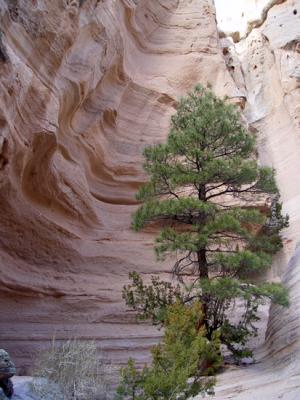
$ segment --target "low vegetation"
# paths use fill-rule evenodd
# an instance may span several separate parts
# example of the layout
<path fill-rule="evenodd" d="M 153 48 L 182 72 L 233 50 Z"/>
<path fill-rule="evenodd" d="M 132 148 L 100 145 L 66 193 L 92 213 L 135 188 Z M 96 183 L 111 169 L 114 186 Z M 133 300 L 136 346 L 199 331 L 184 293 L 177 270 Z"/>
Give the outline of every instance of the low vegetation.
<path fill-rule="evenodd" d="M 222 362 L 220 351 L 220 344 L 219 335 L 215 334 L 209 342 L 206 337 L 206 333 L 202 323 L 203 316 L 199 300 L 187 305 L 177 302 L 167 307 L 164 323 L 165 328 L 163 341 L 152 349 L 152 363 L 150 367 L 145 367 L 140 372 L 136 367 L 132 359 L 128 362 L 128 366 L 121 371 L 121 383 L 118 389 L 117 399 L 127 398 L 132 400 L 163 399 L 175 400 L 179 398 L 186 399 L 200 392 L 210 392 L 215 380 L 211 378 L 220 366 Z"/>
<path fill-rule="evenodd" d="M 40 400 L 106 400 L 108 391 L 108 378 L 110 367 L 102 359 L 97 350 L 96 345 L 93 341 L 84 341 L 73 339 L 64 342 L 60 344 L 54 340 L 50 349 L 42 351 L 37 357 L 33 374 L 37 377 L 33 381 L 33 390 Z"/>

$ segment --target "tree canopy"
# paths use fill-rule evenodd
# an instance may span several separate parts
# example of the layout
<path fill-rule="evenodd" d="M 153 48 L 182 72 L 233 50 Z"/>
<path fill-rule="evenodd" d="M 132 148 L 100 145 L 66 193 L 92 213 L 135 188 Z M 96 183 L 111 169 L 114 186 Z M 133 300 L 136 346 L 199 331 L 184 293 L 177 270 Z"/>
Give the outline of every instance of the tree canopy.
<path fill-rule="evenodd" d="M 166 143 L 147 147 L 144 152 L 145 161 L 144 166 L 150 180 L 140 188 L 137 197 L 141 204 L 133 217 L 132 227 L 138 232 L 149 224 L 155 224 L 159 231 L 155 241 L 155 250 L 159 261 L 171 257 L 173 275 L 179 280 L 177 286 L 153 277 L 151 284 L 146 285 L 136 271 L 131 274 L 132 283 L 124 287 L 123 296 L 127 304 L 139 313 L 140 318 L 151 318 L 153 322 L 165 325 L 169 307 L 178 302 L 192 307 L 195 301 L 201 303 L 201 321 L 207 340 L 211 341 L 217 332 L 221 341 L 237 358 L 252 354 L 246 346 L 248 338 L 256 333 L 255 323 L 258 319 L 258 307 L 269 299 L 284 306 L 288 304 L 287 292 L 280 283 L 257 283 L 257 276 L 271 266 L 273 256 L 282 246 L 280 231 L 288 225 L 288 217 L 281 215 L 281 206 L 273 168 L 258 165 L 254 136 L 246 128 L 236 107 L 224 99 L 217 98 L 211 90 L 198 86 L 180 101 L 171 122 L 170 132 Z M 242 305 L 242 312 L 233 319 L 235 301 Z"/>
<path fill-rule="evenodd" d="M 281 247 L 281 241 L 279 237 L 274 238 L 286 224 L 286 219 L 280 215 L 280 208 L 275 215 L 271 210 L 265 214 L 259 207 L 263 201 L 271 203 L 277 200 L 278 191 L 274 177 L 274 170 L 258 165 L 255 156 L 255 138 L 246 131 L 235 106 L 227 104 L 212 93 L 199 86 L 180 102 L 176 114 L 172 117 L 171 130 L 166 144 L 161 144 L 146 148 L 144 152 L 145 160 L 144 167 L 150 178 L 149 182 L 141 187 L 136 197 L 143 203 L 134 216 L 133 227 L 138 231 L 151 222 L 159 220 L 165 224 L 156 240 L 156 252 L 160 258 L 164 258 L 167 254 L 176 252 L 180 257 L 173 268 L 177 276 L 188 273 L 207 278 L 210 271 L 216 270 L 220 276 L 232 276 L 239 277 L 251 271 L 267 268 L 271 262 L 271 255 Z M 259 228 L 260 234 L 256 235 Z"/>

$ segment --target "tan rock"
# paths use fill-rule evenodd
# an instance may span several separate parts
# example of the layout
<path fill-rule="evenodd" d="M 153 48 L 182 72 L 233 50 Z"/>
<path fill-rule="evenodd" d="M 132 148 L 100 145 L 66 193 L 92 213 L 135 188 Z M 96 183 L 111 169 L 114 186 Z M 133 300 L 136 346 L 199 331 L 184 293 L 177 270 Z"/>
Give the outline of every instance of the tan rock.
<path fill-rule="evenodd" d="M 232 60 L 223 53 L 231 45 L 219 42 L 215 20 L 215 13 L 211 0 L 111 0 L 100 2 L 93 0 L 78 1 L 62 0 L 0 0 L 1 35 L 0 39 L 0 198 L 1 310 L 0 333 L 1 345 L 9 350 L 22 374 L 29 365 L 35 350 L 48 344 L 53 335 L 58 340 L 75 336 L 96 339 L 112 361 L 124 362 L 131 354 L 142 364 L 147 358 L 149 346 L 157 341 L 161 333 L 145 324 L 137 325 L 132 315 L 124 309 L 120 292 L 130 270 L 137 270 L 147 277 L 152 273 L 167 273 L 169 265 L 156 264 L 152 249 L 153 235 L 151 231 L 136 235 L 130 229 L 130 216 L 137 206 L 133 195 L 145 177 L 142 168 L 142 151 L 145 146 L 165 140 L 168 130 L 170 115 L 174 112 L 177 99 L 197 83 L 211 83 L 215 91 L 245 105 L 245 112 L 252 130 L 258 132 L 260 160 L 276 168 L 285 211 L 290 215 L 290 227 L 285 233 L 285 250 L 274 267 L 271 278 L 278 278 L 298 241 L 300 228 L 299 135 L 299 61 L 297 13 L 299 1 L 291 0 L 271 9 L 264 24 L 231 50 Z M 266 344 L 256 355 L 262 363 L 246 369 L 235 369 L 219 377 L 218 398 L 251 399 L 284 397 L 291 400 L 298 392 L 298 356 L 299 318 L 298 313 L 298 254 L 284 276 L 291 290 L 292 307 L 288 310 L 272 309 Z M 275 27 L 271 20 L 274 16 L 288 25 L 278 39 L 279 27 Z"/>
<path fill-rule="evenodd" d="M 284 266 L 291 255 L 300 236 L 300 211 L 299 207 L 300 185 L 298 173 L 288 173 L 300 169 L 299 159 L 300 143 L 300 127 L 299 122 L 300 114 L 299 101 L 300 97 L 299 70 L 300 61 L 297 42 L 299 41 L 300 30 L 299 17 L 298 13 L 294 15 L 294 11 L 300 5 L 299 1 L 289 0 L 270 9 L 265 23 L 258 29 L 253 30 L 248 37 L 237 45 L 235 50 L 240 58 L 247 94 L 247 103 L 245 111 L 246 116 L 251 125 L 258 133 L 259 150 L 261 162 L 275 167 L 284 209 L 290 215 L 290 226 L 284 234 L 286 238 Z"/>
<path fill-rule="evenodd" d="M 212 0 L 176 0 L 154 1 L 112 0 L 101 2 L 94 0 L 77 1 L 49 0 L 0 0 L 2 43 L 9 59 L 0 63 L 1 84 L 0 113 L 1 139 L 0 175 L 1 305 L 0 337 L 2 345 L 10 351 L 21 373 L 29 365 L 34 350 L 49 343 L 53 335 L 58 339 L 76 336 L 96 339 L 113 360 L 124 360 L 135 352 L 139 361 L 144 362 L 149 346 L 161 335 L 153 328 L 136 324 L 131 314 L 124 312 L 121 290 L 129 271 L 136 270 L 147 276 L 151 273 L 169 271 L 169 266 L 155 263 L 152 247 L 153 236 L 151 232 L 137 235 L 130 230 L 131 213 L 136 209 L 135 192 L 145 177 L 142 167 L 142 150 L 147 145 L 157 143 L 165 139 L 177 99 L 196 84 L 210 82 L 217 93 L 239 99 L 241 95 L 227 69 L 219 44 Z"/>
<path fill-rule="evenodd" d="M 300 270 L 300 245 L 299 245 L 284 274 L 283 280 L 289 290 L 290 300 L 290 306 L 287 310 L 277 306 L 272 308 L 266 338 L 266 343 L 259 348 L 256 355 L 257 363 L 253 365 L 245 367 L 231 367 L 225 373 L 218 375 L 218 383 L 215 392 L 214 400 L 228 400 L 226 399 L 245 400 L 263 399 L 270 400 L 280 399 L 289 400 L 294 400 L 299 397 L 300 389 L 300 368 L 299 364 L 300 352 L 300 325 L 299 302 Z M 203 397 L 195 397 L 200 400 Z"/>
<path fill-rule="evenodd" d="M 289 308 L 271 307 L 265 343 L 263 339 L 256 351 L 257 364 L 242 368 L 232 368 L 219 376 L 215 399 L 226 400 L 280 399 L 293 400 L 299 398 L 300 388 L 299 380 L 300 334 L 299 294 L 300 280 L 300 246 L 295 250 L 296 244 L 299 240 L 300 216 L 299 202 L 300 196 L 299 165 L 300 144 L 299 117 L 299 94 L 300 88 L 298 76 L 299 63 L 298 44 L 300 31 L 299 16 L 294 10 L 299 10 L 300 2 L 291 0 L 270 9 L 265 22 L 259 29 L 253 30 L 247 38 L 229 51 L 237 54 L 241 64 L 241 68 L 245 81 L 247 99 L 245 113 L 252 129 L 257 132 L 259 145 L 259 157 L 261 162 L 275 167 L 284 209 L 290 216 L 290 226 L 284 233 L 285 247 L 274 266 L 269 278 L 276 279 L 283 271 L 283 281 L 289 290 L 291 304 Z M 294 254 L 286 269 L 287 261 L 293 253 Z"/>

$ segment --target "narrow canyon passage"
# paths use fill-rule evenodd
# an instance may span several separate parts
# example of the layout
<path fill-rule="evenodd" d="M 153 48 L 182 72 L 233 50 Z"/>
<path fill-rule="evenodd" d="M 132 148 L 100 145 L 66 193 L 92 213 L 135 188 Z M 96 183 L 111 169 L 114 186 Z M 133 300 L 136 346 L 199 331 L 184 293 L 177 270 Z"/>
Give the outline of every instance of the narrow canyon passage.
<path fill-rule="evenodd" d="M 284 233 L 285 246 L 268 277 L 277 280 L 282 273 L 291 291 L 292 307 L 285 312 L 273 306 L 267 332 L 267 343 L 257 356 L 264 362 L 247 379 L 242 369 L 229 371 L 228 380 L 239 382 L 235 389 L 226 384 L 227 375 L 220 378 L 219 399 L 231 398 L 233 389 L 237 399 L 253 399 L 242 392 L 256 386 L 258 390 L 273 379 L 286 382 L 285 399 L 293 399 L 294 381 L 298 373 L 300 322 L 297 312 L 299 280 L 298 250 L 288 270 L 286 266 L 294 252 L 300 234 L 300 121 L 300 0 L 244 2 L 234 12 L 242 17 L 242 25 L 231 29 L 236 14 L 224 15 L 224 1 L 216 0 L 219 28 L 213 0 L 110 0 L 104 1 L 0 0 L 0 177 L 0 281 L 0 336 L 1 346 L 9 351 L 21 375 L 27 372 L 35 351 L 50 343 L 53 336 L 60 340 L 75 336 L 96 340 L 108 359 L 119 364 L 126 361 L 129 354 L 142 363 L 148 358 L 148 350 L 160 338 L 160 332 L 146 324 L 136 324 L 133 315 L 125 310 L 120 291 L 130 271 L 135 270 L 147 277 L 154 273 L 166 274 L 169 269 L 168 262 L 158 264 L 153 253 L 153 232 L 135 233 L 130 229 L 131 215 L 136 208 L 135 191 L 146 178 L 142 168 L 142 152 L 145 146 L 164 141 L 168 133 L 170 117 L 175 111 L 176 101 L 198 83 L 211 84 L 214 92 L 242 106 L 251 130 L 256 132 L 259 144 L 259 161 L 275 168 L 284 208 L 290 217 L 290 226 Z M 248 19 L 257 19 L 261 19 L 248 35 L 236 43 L 219 32 L 245 34 Z M 282 372 L 270 372 L 282 362 L 287 367 Z M 271 385 L 267 390 L 278 390 Z"/>

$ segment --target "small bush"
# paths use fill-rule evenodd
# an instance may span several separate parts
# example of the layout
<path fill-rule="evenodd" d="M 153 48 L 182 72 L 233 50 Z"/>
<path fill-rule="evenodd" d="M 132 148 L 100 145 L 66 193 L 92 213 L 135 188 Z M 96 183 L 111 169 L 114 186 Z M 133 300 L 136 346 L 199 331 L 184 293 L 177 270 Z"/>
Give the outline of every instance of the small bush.
<path fill-rule="evenodd" d="M 160 344 L 152 348 L 152 362 L 150 366 L 146 366 L 140 371 L 131 358 L 126 367 L 120 370 L 120 384 L 117 390 L 116 400 L 182 400 L 187 399 L 199 393 L 206 394 L 212 394 L 215 380 L 212 376 L 221 367 L 222 361 L 219 336 L 215 333 L 210 342 L 206 337 L 205 327 L 203 325 L 203 317 L 202 306 L 198 300 L 190 305 L 185 305 L 180 302 L 167 306 L 166 311 L 164 338 Z"/>
<path fill-rule="evenodd" d="M 50 349 L 42 352 L 38 355 L 33 372 L 33 376 L 39 377 L 33 380 L 33 392 L 37 394 L 39 399 L 64 400 L 103 400 L 107 398 L 108 386 L 108 376 L 110 371 L 110 367 L 99 355 L 94 341 L 80 341 L 76 339 L 71 339 L 59 345 L 54 339 Z"/>

